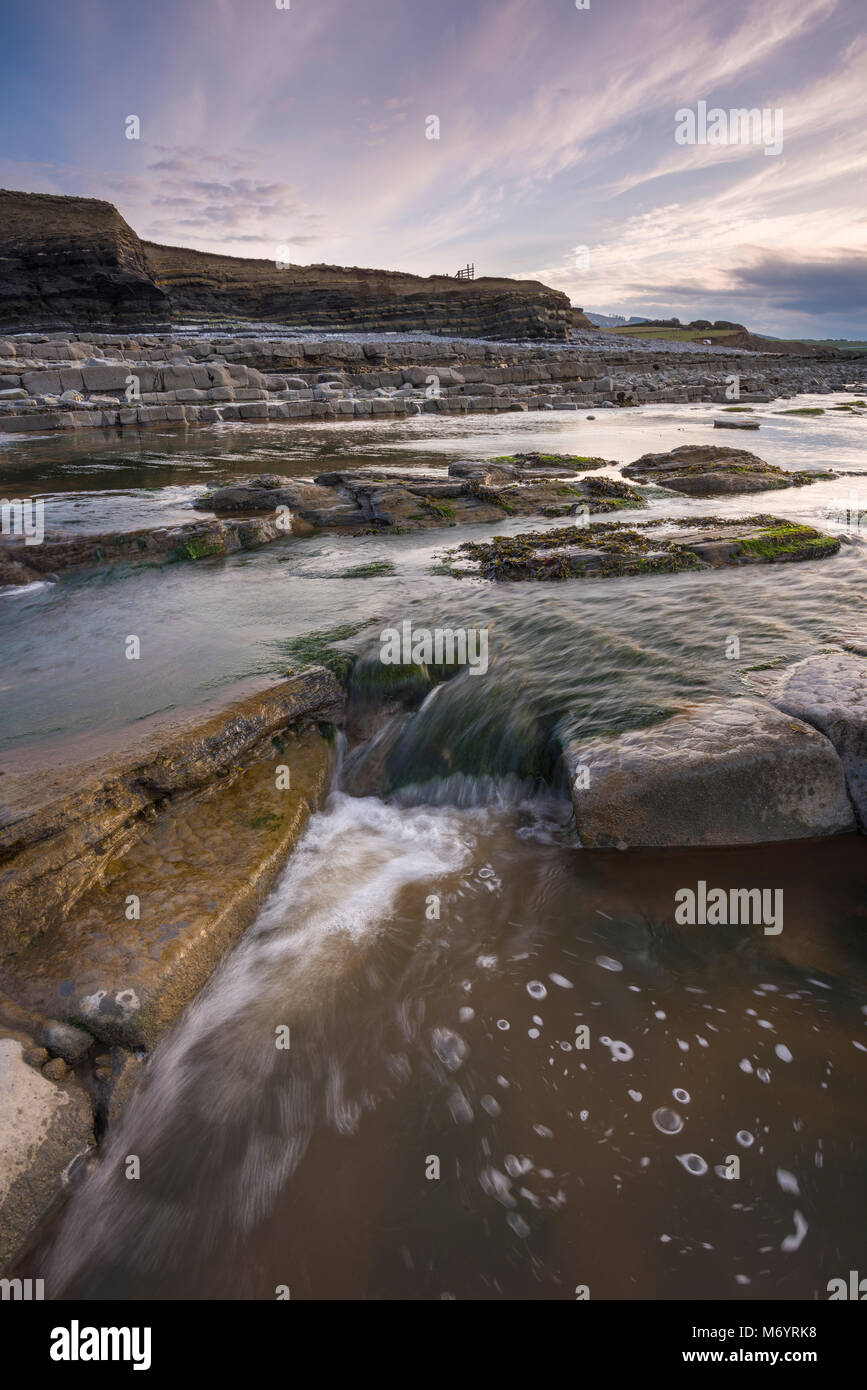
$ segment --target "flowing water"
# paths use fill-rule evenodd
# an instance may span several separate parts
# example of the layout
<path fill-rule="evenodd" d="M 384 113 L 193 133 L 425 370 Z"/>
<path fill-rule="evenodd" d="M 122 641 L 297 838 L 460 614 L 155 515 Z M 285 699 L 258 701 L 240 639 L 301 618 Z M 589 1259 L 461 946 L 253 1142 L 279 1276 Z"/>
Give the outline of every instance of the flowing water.
<path fill-rule="evenodd" d="M 437 556 L 459 541 L 528 527 L 518 522 L 393 537 L 312 537 L 205 564 L 103 572 L 0 597 L 2 766 L 38 768 L 134 741 L 178 710 L 220 703 L 281 673 L 291 639 L 307 631 L 368 624 L 374 652 L 383 626 L 489 626 L 490 670 L 442 684 L 401 725 L 384 758 L 348 751 L 332 789 L 255 923 L 148 1063 L 145 1080 L 91 1174 L 78 1186 L 44 1249 L 52 1288 L 69 1296 L 147 1298 L 315 1298 L 572 1298 L 585 1285 L 593 1298 L 824 1298 L 827 1281 L 863 1263 L 860 1174 L 865 1146 L 865 841 L 859 837 L 735 850 L 591 853 L 578 846 L 555 752 L 561 739 L 653 724 L 692 698 L 748 692 L 750 671 L 818 652 L 835 633 L 863 631 L 864 544 L 850 523 L 840 555 L 819 564 L 566 584 L 494 586 L 437 572 Z M 49 440 L 0 444 L 4 496 L 46 496 L 50 518 L 96 530 L 186 519 L 206 483 L 247 472 L 309 473 L 339 462 L 435 465 L 529 448 L 596 454 L 624 463 L 647 451 L 710 438 L 708 407 L 666 407 L 583 416 L 208 431 L 146 436 L 140 445 Z M 762 430 L 745 445 L 785 467 L 831 466 L 856 475 L 864 464 L 864 418 L 779 416 L 761 407 Z M 832 527 L 867 503 L 856 476 L 779 494 L 703 502 L 655 498 L 648 515 L 775 513 Z M 701 879 L 720 887 L 763 885 L 784 890 L 785 929 L 674 927 L 674 892 Z M 349 581 L 344 570 L 387 558 L 395 574 Z M 124 660 L 126 634 L 141 636 L 142 661 Z M 140 1180 L 125 1177 L 128 1155 L 140 1157 Z"/>

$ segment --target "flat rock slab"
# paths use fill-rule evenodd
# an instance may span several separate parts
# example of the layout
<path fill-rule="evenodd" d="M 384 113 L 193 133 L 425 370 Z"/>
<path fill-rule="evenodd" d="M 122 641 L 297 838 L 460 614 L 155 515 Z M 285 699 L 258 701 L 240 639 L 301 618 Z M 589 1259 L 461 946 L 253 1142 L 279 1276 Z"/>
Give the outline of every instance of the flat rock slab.
<path fill-rule="evenodd" d="M 762 700 L 720 698 L 695 705 L 654 728 L 628 733 L 614 739 L 571 743 L 565 750 L 579 835 L 584 848 L 629 848 L 745 845 L 832 835 L 854 830 L 855 824 L 841 763 L 830 742 L 810 725 L 786 715 Z"/>
<path fill-rule="evenodd" d="M 624 476 L 646 480 L 685 495 L 698 496 L 733 495 L 811 484 L 819 476 L 831 477 L 831 473 L 788 472 L 766 462 L 748 451 L 713 445 L 686 445 L 667 452 L 646 454 L 622 469 Z M 732 424 L 731 428 L 744 428 L 743 424 Z"/>
<path fill-rule="evenodd" d="M 768 698 L 777 708 L 806 722 L 826 736 L 834 746 L 842 762 L 849 791 L 861 829 L 867 829 L 867 661 L 847 653 L 830 653 L 808 658 L 787 669 L 768 692 Z"/>
<path fill-rule="evenodd" d="M 555 581 L 573 578 L 600 578 L 821 559 L 837 553 L 841 541 L 808 526 L 765 515 L 740 519 L 727 519 L 710 517 L 630 523 L 595 523 L 499 537 L 487 542 L 466 542 L 446 554 L 476 564 L 477 570 L 464 572 L 497 581 L 531 580 Z"/>
<path fill-rule="evenodd" d="M 149 563 L 197 561 L 226 555 L 264 545 L 287 534 L 278 517 L 263 516 L 223 521 L 214 518 L 168 527 L 82 536 L 46 536 L 42 544 L 29 546 L 22 540 L 0 540 L 0 586 L 31 583 L 72 570 L 111 565 L 123 562 Z"/>
<path fill-rule="evenodd" d="M 450 477 L 474 478 L 485 483 L 499 484 L 505 481 L 517 481 L 529 478 L 566 478 L 607 466 L 613 466 L 614 462 L 600 457 L 548 454 L 535 452 L 496 457 L 485 460 L 458 460 L 451 463 L 448 469 Z"/>
<path fill-rule="evenodd" d="M 2 971 L 3 988 L 26 1009 L 80 1025 L 104 1044 L 151 1048 L 205 982 L 224 953 L 249 924 L 326 791 L 331 769 L 331 747 L 319 733 L 312 731 L 286 741 L 269 759 L 255 764 L 199 795 L 172 805 L 128 853 L 107 865 L 101 883 L 82 896 L 67 919 L 6 961 Z M 290 788 L 278 788 L 276 774 L 279 766 L 289 767 Z M 127 914 L 136 899 L 140 916 L 130 919 Z"/>
<path fill-rule="evenodd" d="M 579 460 L 574 467 L 532 462 L 549 456 L 527 456 L 531 464 L 495 460 L 473 464 L 463 460 L 451 465 L 448 474 L 392 471 L 388 469 L 334 470 L 310 478 L 294 479 L 278 475 L 263 475 L 215 489 L 194 504 L 200 510 L 212 510 L 218 514 L 268 512 L 287 505 L 306 524 L 316 529 L 336 528 L 354 531 L 414 531 L 461 524 L 481 524 L 502 520 L 510 514 L 568 516 L 580 508 L 601 514 L 626 506 L 643 507 L 644 500 L 639 491 L 620 481 L 606 478 L 580 479 L 578 473 L 604 466 L 604 459 Z"/>
<path fill-rule="evenodd" d="M 56 1084 L 24 1062 L 22 1044 L 13 1038 L 0 1036 L 0 1271 L 8 1266 L 62 1193 L 62 1174 L 74 1158 L 93 1144 L 93 1117 L 87 1094 L 74 1083 Z"/>
<path fill-rule="evenodd" d="M 314 666 L 218 713 L 182 722 L 122 758 L 114 757 L 54 774 L 7 773 L 0 781 L 0 948 L 4 955 L 19 950 L 39 933 L 55 928 L 64 920 L 83 892 L 101 879 L 107 864 L 132 846 L 175 799 L 202 790 L 234 772 L 242 764 L 270 752 L 270 741 L 288 727 L 314 721 L 333 722 L 342 715 L 345 693 L 330 670 Z"/>

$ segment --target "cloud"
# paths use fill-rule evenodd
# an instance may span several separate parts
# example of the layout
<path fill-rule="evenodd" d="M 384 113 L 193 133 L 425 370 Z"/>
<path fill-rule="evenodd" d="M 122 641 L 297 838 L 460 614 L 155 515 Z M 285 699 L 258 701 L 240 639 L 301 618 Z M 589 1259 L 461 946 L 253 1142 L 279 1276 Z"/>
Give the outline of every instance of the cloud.
<path fill-rule="evenodd" d="M 782 309 L 799 313 L 818 314 L 840 311 L 848 315 L 867 312 L 867 253 L 852 255 L 841 251 L 836 258 L 801 261 L 766 258 L 750 266 L 740 268 L 733 276 L 733 291 L 747 294 L 756 292 Z"/>
<path fill-rule="evenodd" d="M 867 166 L 862 117 L 867 60 L 859 0 L 753 0 L 672 0 L 665 6 L 622 0 L 579 11 L 564 0 L 440 0 L 434 10 L 387 0 L 323 0 L 282 11 L 237 0 L 193 0 L 170 11 L 161 4 L 137 36 L 135 65 L 118 64 L 104 0 L 87 0 L 84 31 L 62 7 L 34 24 L 35 73 L 12 159 L 0 160 L 0 181 L 7 186 L 110 198 L 140 235 L 152 240 L 269 257 L 280 243 L 311 246 L 311 260 L 396 267 L 428 275 L 472 259 L 480 272 L 546 280 L 581 302 L 641 309 L 648 296 L 689 295 L 697 311 L 718 296 L 779 320 L 809 312 L 849 319 L 860 298 L 842 288 L 867 238 L 862 185 Z M 674 147 L 674 111 L 701 99 L 723 107 L 783 107 L 785 146 L 778 159 L 752 147 Z M 121 118 L 131 110 L 142 115 L 142 142 L 124 139 Z M 441 140 L 424 138 L 428 114 L 441 118 Z M 589 268 L 578 270 L 573 248 L 590 246 Z M 0 80 L 0 123 L 11 85 Z"/>

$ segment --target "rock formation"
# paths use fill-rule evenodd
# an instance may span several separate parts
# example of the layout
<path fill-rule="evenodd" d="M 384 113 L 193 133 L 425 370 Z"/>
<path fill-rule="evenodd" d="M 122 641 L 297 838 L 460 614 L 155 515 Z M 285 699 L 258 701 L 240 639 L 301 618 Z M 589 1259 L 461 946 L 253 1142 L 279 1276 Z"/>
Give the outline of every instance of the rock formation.
<path fill-rule="evenodd" d="M 566 749 L 579 836 L 585 848 L 634 848 L 752 844 L 846 833 L 855 827 L 842 766 L 829 740 L 805 723 L 785 715 L 761 700 L 717 698 L 695 705 L 659 725 L 615 738 L 576 742 Z"/>
<path fill-rule="evenodd" d="M 0 324 L 9 331 L 26 331 L 38 327 L 103 327 L 147 329 L 167 326 L 170 317 L 168 297 L 155 283 L 139 239 L 111 203 L 95 199 L 62 197 L 0 190 Z"/>
<path fill-rule="evenodd" d="M 169 322 L 276 322 L 285 327 L 312 327 L 334 331 L 411 331 L 499 339 L 567 339 L 573 325 L 568 297 L 537 282 L 487 277 L 471 280 L 325 265 L 277 267 L 277 262 L 219 255 L 141 241 L 111 204 L 100 200 L 0 190 L 0 327 L 9 332 L 98 326 L 106 330 L 165 326 Z"/>
<path fill-rule="evenodd" d="M 450 553 L 476 564 L 477 571 L 466 571 L 494 581 L 525 580 L 557 581 L 578 578 L 605 578 L 632 575 L 667 574 L 683 571 L 740 567 L 746 565 L 807 561 L 827 558 L 839 552 L 840 540 L 810 526 L 761 515 L 744 518 L 695 517 L 626 523 L 598 522 L 549 530 L 494 537 L 492 541 L 465 542 Z"/>
<path fill-rule="evenodd" d="M 671 490 L 691 496 L 708 496 L 747 493 L 806 485 L 831 474 L 805 470 L 790 473 L 761 459 L 748 451 L 710 445 L 684 445 L 667 452 L 646 454 L 623 468 L 624 475 L 644 482 L 652 482 Z"/>
<path fill-rule="evenodd" d="M 347 332 L 411 331 L 499 339 L 566 339 L 573 314 L 566 296 L 537 282 L 485 277 L 469 281 L 443 276 L 422 277 L 398 272 L 324 265 L 294 266 L 278 271 L 275 262 L 212 254 L 144 242 L 144 248 L 155 282 L 169 295 L 175 320 L 202 322 L 244 319 Z"/>

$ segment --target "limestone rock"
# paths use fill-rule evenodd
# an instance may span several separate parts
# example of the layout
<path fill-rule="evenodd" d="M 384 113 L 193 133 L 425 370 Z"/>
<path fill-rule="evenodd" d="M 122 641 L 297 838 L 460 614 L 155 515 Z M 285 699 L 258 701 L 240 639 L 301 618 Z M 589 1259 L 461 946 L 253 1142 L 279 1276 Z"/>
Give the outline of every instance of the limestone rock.
<path fill-rule="evenodd" d="M 861 829 L 867 831 L 867 661 L 846 653 L 827 653 L 808 658 L 787 669 L 773 686 L 767 697 L 777 708 L 804 721 L 825 735 L 833 745 L 842 761 L 848 788 Z"/>
<path fill-rule="evenodd" d="M 93 1142 L 92 1112 L 86 1093 L 72 1083 L 58 1085 L 26 1064 L 19 1041 L 0 1036 L 0 1270 L 5 1269 L 25 1244 L 62 1192 L 62 1174 L 75 1157 L 85 1151 Z"/>
<path fill-rule="evenodd" d="M 168 297 L 152 278 L 138 237 L 111 204 L 100 200 L 0 190 L 0 260 L 4 266 L 0 282 L 0 321 L 12 331 L 30 331 L 38 323 L 64 327 L 88 324 L 112 327 L 122 325 L 153 326 L 168 323 Z"/>
<path fill-rule="evenodd" d="M 629 848 L 755 844 L 838 834 L 855 828 L 842 767 L 831 743 L 813 728 L 758 699 L 720 698 L 697 704 L 661 724 L 612 739 L 571 743 L 565 751 L 579 835 L 584 848 Z"/>
<path fill-rule="evenodd" d="M 816 475 L 806 472 L 790 473 L 766 462 L 748 451 L 707 445 L 685 445 L 667 452 L 645 455 L 622 469 L 624 476 L 639 478 L 687 495 L 698 496 L 730 495 L 783 488 L 811 483 Z"/>
<path fill-rule="evenodd" d="M 305 671 L 202 721 L 192 718 L 123 758 L 108 758 L 90 766 L 35 780 L 22 773 L 5 775 L 0 792 L 0 942 L 20 953 L 11 962 L 16 965 L 28 940 L 65 920 L 84 891 L 101 880 L 109 866 L 142 838 L 159 805 L 217 783 L 280 731 L 301 721 L 337 719 L 343 707 L 343 691 L 330 671 L 312 666 Z M 0 982 L 14 998 L 55 1018 L 70 1019 L 61 995 L 45 1007 L 35 999 L 27 1003 L 22 991 L 8 989 L 7 970 L 0 970 Z"/>

